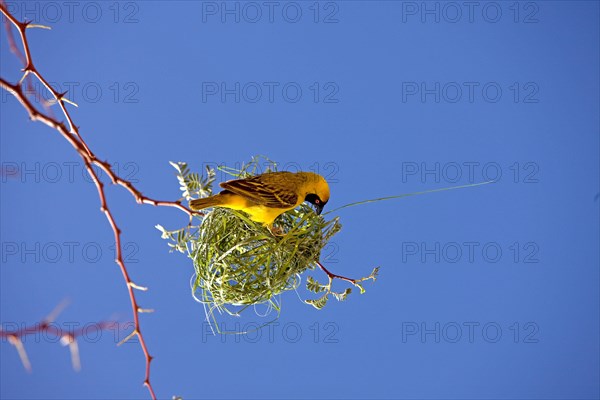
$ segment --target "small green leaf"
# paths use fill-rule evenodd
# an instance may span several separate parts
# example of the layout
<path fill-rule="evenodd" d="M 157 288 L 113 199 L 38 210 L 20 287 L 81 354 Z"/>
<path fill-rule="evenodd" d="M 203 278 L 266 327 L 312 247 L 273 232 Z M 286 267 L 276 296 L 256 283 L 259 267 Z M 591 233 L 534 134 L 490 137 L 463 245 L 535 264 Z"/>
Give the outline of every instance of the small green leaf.
<path fill-rule="evenodd" d="M 344 301 L 346 300 L 348 295 L 352 292 L 352 290 L 351 288 L 347 288 L 344 292 L 331 292 L 338 301 Z"/>
<path fill-rule="evenodd" d="M 306 303 L 311 305 L 317 309 L 322 309 L 326 304 L 328 300 L 328 296 L 327 294 L 318 299 L 311 299 L 305 300 Z"/>
<path fill-rule="evenodd" d="M 322 285 L 318 282 L 314 280 L 311 276 L 308 276 L 307 281 L 307 289 L 312 292 L 317 293 L 322 292 L 326 290 L 326 286 Z"/>

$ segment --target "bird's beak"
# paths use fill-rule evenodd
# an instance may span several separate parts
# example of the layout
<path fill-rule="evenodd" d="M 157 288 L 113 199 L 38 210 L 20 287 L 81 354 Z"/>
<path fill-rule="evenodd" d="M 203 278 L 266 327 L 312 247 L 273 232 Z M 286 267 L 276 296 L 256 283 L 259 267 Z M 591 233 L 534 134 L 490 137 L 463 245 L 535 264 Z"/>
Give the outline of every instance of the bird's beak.
<path fill-rule="evenodd" d="M 315 205 L 315 211 L 317 215 L 320 215 L 322 213 L 324 206 L 322 205 Z"/>

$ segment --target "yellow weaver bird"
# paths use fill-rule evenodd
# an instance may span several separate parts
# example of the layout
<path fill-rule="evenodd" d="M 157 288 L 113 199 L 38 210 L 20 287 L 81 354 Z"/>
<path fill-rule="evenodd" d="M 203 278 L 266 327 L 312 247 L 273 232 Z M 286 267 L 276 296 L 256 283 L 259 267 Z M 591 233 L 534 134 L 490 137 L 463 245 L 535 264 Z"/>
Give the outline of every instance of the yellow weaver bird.
<path fill-rule="evenodd" d="M 330 197 L 330 192 L 328 183 L 322 176 L 311 172 L 272 172 L 251 177 L 246 179 L 232 180 L 219 184 L 224 190 L 217 194 L 206 198 L 192 200 L 189 207 L 193 210 L 199 210 L 210 207 L 223 207 L 243 211 L 249 215 L 252 220 L 270 227 L 276 218 L 281 214 L 296 207 L 306 201 L 314 205 L 316 213 L 320 214 Z"/>

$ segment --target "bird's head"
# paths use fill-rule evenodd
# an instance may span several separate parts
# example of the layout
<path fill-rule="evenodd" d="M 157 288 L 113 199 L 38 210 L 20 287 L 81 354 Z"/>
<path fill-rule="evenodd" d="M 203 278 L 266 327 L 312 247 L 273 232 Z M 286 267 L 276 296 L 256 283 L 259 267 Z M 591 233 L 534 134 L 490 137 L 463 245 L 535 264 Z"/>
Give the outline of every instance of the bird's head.
<path fill-rule="evenodd" d="M 308 172 L 303 173 L 306 177 L 305 189 L 306 193 L 304 200 L 314 205 L 317 215 L 321 214 L 324 207 L 329 200 L 330 196 L 330 192 L 328 183 L 321 175 Z"/>

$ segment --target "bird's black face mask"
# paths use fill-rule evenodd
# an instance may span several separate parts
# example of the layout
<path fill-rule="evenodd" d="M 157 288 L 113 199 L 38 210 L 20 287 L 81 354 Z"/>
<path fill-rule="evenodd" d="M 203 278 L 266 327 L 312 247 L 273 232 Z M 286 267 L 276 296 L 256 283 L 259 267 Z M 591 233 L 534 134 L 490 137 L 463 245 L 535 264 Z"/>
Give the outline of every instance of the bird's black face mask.
<path fill-rule="evenodd" d="M 326 203 L 321 200 L 316 194 L 309 194 L 305 197 L 305 201 L 306 201 L 314 205 L 316 214 L 320 215 Z"/>

